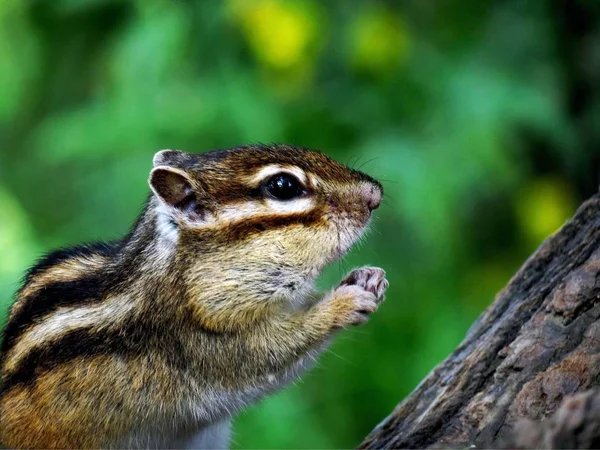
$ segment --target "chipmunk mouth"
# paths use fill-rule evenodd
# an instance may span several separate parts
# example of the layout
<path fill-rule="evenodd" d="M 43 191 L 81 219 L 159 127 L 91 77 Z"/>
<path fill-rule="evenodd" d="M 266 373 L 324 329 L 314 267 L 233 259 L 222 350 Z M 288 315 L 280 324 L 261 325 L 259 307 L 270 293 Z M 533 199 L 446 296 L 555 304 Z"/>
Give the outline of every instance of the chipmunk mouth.
<path fill-rule="evenodd" d="M 328 218 L 336 237 L 337 244 L 332 257 L 334 261 L 341 258 L 350 251 L 355 244 L 361 240 L 368 230 L 373 213 L 380 205 L 383 195 L 383 189 L 380 184 L 373 180 L 369 180 L 356 186 L 351 186 L 343 193 L 330 193 L 327 197 L 328 211 Z"/>
<path fill-rule="evenodd" d="M 368 230 L 370 222 L 370 216 L 366 221 L 362 221 L 348 217 L 344 217 L 332 221 L 336 237 L 337 244 L 334 249 L 331 262 L 337 261 L 345 256 L 365 235 Z"/>

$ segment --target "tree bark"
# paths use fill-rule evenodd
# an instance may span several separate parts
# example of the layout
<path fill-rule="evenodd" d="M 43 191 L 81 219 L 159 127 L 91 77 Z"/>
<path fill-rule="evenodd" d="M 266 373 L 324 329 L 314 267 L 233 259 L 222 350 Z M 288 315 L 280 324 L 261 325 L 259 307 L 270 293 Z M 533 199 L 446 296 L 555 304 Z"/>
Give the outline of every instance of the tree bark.
<path fill-rule="evenodd" d="M 548 420 L 543 422 L 534 422 L 527 420 L 520 420 L 506 443 L 506 447 L 522 449 L 534 448 L 569 449 L 583 448 L 588 449 L 600 448 L 600 390 L 597 389 L 570 397 L 564 400 L 557 412 Z"/>
<path fill-rule="evenodd" d="M 496 447 L 554 447 L 587 448 L 600 447 L 600 391 L 592 391 L 570 399 L 558 410 L 564 397 L 600 387 L 600 198 L 598 194 L 582 205 L 573 218 L 540 246 L 499 294 L 494 302 L 473 325 L 458 348 L 429 374 L 421 383 L 361 444 L 359 448 Z"/>

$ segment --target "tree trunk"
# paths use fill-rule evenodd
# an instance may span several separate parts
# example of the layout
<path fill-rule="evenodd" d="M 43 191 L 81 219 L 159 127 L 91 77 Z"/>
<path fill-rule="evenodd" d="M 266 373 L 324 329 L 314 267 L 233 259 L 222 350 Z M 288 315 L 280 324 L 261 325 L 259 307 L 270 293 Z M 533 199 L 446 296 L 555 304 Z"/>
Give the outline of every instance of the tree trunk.
<path fill-rule="evenodd" d="M 587 448 L 600 447 L 600 390 L 568 399 L 559 410 L 563 397 L 600 387 L 600 198 L 598 194 L 582 205 L 574 217 L 554 235 L 546 240 L 526 262 L 488 309 L 473 325 L 458 348 L 443 362 L 380 424 L 365 439 L 359 448 L 494 447 L 548 447 Z M 551 419 L 540 422 L 556 413 Z"/>

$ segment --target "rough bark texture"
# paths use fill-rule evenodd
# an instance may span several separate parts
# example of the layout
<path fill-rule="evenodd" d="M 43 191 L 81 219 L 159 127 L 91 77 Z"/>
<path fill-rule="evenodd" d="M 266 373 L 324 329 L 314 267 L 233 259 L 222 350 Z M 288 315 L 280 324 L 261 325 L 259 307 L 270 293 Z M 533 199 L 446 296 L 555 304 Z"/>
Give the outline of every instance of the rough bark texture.
<path fill-rule="evenodd" d="M 523 449 L 532 448 L 569 449 L 582 448 L 589 449 L 600 448 L 600 390 L 597 389 L 566 398 L 555 414 L 550 419 L 543 422 L 534 422 L 527 420 L 522 420 L 517 423 L 505 447 Z"/>
<path fill-rule="evenodd" d="M 568 400 L 553 418 L 541 423 L 556 412 L 564 397 L 600 387 L 600 196 L 596 195 L 581 206 L 576 215 L 542 245 L 526 262 L 483 315 L 476 321 L 459 347 L 443 362 L 365 439 L 359 448 L 494 447 L 553 447 L 568 443 L 567 447 L 593 448 L 600 445 L 599 437 L 600 395 L 592 390 L 584 400 L 580 397 Z M 577 410 L 578 418 L 567 412 Z"/>

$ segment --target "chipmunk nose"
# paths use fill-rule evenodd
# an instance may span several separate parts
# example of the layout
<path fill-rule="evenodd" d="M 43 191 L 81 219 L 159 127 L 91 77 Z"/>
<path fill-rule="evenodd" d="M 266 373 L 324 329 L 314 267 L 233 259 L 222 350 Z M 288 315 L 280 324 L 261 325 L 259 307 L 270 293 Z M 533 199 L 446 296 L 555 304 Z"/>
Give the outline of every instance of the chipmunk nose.
<path fill-rule="evenodd" d="M 379 183 L 368 183 L 364 189 L 364 196 L 366 200 L 369 210 L 372 211 L 378 208 L 381 202 L 383 194 L 383 189 Z"/>

